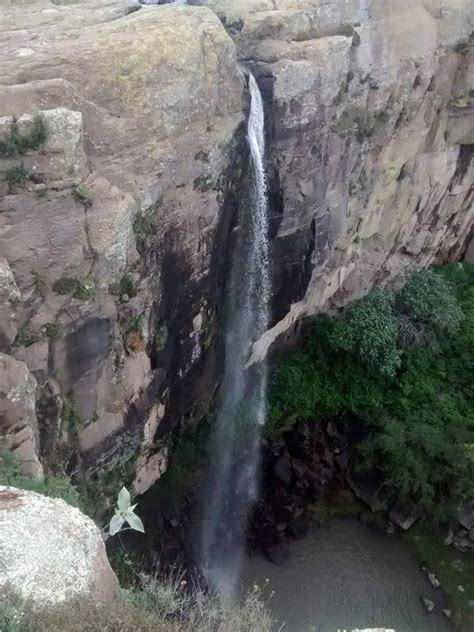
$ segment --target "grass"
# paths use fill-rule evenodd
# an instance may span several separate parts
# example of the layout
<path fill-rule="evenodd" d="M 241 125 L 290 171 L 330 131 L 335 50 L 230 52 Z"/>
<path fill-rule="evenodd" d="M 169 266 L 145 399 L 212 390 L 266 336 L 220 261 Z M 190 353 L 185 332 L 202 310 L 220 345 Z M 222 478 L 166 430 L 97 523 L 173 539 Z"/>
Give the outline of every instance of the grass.
<path fill-rule="evenodd" d="M 134 298 L 137 294 L 137 285 L 132 274 L 130 273 L 125 273 L 121 278 L 119 284 L 120 295 L 125 295 L 129 298 Z"/>
<path fill-rule="evenodd" d="M 48 323 L 44 328 L 44 332 L 47 338 L 52 342 L 54 342 L 58 340 L 62 337 L 64 333 L 63 328 L 60 324 L 56 323 Z"/>
<path fill-rule="evenodd" d="M 6 139 L 0 141 L 0 157 L 9 158 L 25 154 L 30 150 L 36 150 L 47 141 L 47 130 L 45 122 L 41 115 L 37 115 L 33 120 L 30 131 L 24 134 L 19 133 L 16 119 L 11 123 L 10 133 Z"/>
<path fill-rule="evenodd" d="M 156 228 L 153 216 L 153 208 L 149 208 L 141 212 L 137 213 L 133 225 L 133 229 L 136 241 L 136 247 L 139 254 L 143 254 L 145 252 L 148 238 L 154 235 L 156 231 Z"/>
<path fill-rule="evenodd" d="M 453 611 L 453 619 L 458 629 L 463 632 L 471 632 L 474 628 L 474 552 L 461 553 L 452 547 L 444 544 L 439 535 L 420 524 L 411 528 L 404 536 L 414 549 L 421 561 L 425 564 L 436 574 L 440 581 L 449 603 Z M 464 592 L 459 590 L 458 586 L 464 587 Z"/>

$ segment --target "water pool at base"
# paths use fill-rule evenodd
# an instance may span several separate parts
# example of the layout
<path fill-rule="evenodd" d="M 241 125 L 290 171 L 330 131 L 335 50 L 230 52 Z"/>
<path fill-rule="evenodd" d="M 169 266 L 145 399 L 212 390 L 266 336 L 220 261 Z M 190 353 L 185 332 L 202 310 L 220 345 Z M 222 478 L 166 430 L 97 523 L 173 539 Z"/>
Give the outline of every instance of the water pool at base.
<path fill-rule="evenodd" d="M 305 538 L 293 544 L 288 562 L 283 566 L 276 566 L 260 555 L 247 559 L 243 569 L 243 585 L 250 588 L 255 582 L 261 587 L 269 579 L 265 594 L 275 591 L 269 605 L 277 621 L 276 630 L 284 623 L 283 632 L 326 632 L 370 628 L 386 628 L 401 632 L 452 632 L 453 628 L 442 612 L 445 602 L 441 589 L 434 589 L 420 568 L 420 564 L 412 550 L 399 536 L 379 534 L 353 520 L 336 520 L 325 527 L 312 529 Z M 421 602 L 421 595 L 435 602 L 435 610 L 428 614 Z"/>

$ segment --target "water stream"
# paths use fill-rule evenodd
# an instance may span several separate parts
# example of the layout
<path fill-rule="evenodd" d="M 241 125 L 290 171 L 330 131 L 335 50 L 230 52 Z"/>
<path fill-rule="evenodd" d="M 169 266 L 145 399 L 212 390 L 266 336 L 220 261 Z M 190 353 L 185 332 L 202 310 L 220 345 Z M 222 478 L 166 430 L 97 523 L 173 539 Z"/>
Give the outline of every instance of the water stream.
<path fill-rule="evenodd" d="M 265 422 L 268 369 L 266 361 L 246 368 L 253 344 L 267 328 L 269 320 L 270 280 L 268 249 L 268 207 L 264 164 L 265 159 L 264 110 L 260 92 L 256 80 L 249 73 L 249 87 L 251 100 L 247 133 L 250 155 L 246 189 L 243 193 L 239 219 L 235 234 L 233 257 L 228 285 L 224 321 L 224 348 L 225 362 L 216 411 L 215 429 L 211 451 L 210 465 L 205 491 L 201 538 L 201 568 L 212 587 L 227 595 L 232 595 L 238 583 L 244 548 L 244 530 L 249 508 L 258 495 L 259 449 L 261 428 Z"/>

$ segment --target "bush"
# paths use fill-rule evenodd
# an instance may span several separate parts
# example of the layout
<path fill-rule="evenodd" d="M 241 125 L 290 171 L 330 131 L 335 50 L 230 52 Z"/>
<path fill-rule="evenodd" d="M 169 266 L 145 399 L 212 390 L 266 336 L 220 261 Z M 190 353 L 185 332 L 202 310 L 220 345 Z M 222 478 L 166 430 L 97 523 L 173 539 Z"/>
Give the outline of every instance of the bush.
<path fill-rule="evenodd" d="M 388 294 L 379 291 L 375 291 L 355 302 L 344 312 L 343 316 L 338 322 L 331 337 L 331 342 L 335 348 L 355 354 L 372 372 L 390 377 L 394 376 L 401 363 L 400 352 L 397 346 L 397 325 L 392 310 L 392 300 Z"/>
<path fill-rule="evenodd" d="M 29 173 L 23 164 L 15 164 L 7 169 L 5 178 L 9 186 L 10 190 L 12 190 L 17 186 L 23 185 L 28 178 Z"/>
<path fill-rule="evenodd" d="M 126 273 L 121 277 L 119 285 L 120 295 L 126 295 L 130 298 L 134 298 L 137 294 L 137 290 L 136 283 L 132 274 L 130 273 Z"/>
<path fill-rule="evenodd" d="M 82 204 L 87 208 L 92 206 L 93 200 L 92 195 L 88 188 L 84 184 L 80 184 L 75 186 L 72 191 L 72 195 L 75 201 Z"/>
<path fill-rule="evenodd" d="M 74 277 L 61 277 L 54 282 L 52 287 L 54 292 L 60 295 L 67 295 L 71 294 L 75 291 L 78 284 L 78 279 Z"/>
<path fill-rule="evenodd" d="M 9 136 L 4 140 L 0 140 L 0 156 L 6 158 L 24 154 L 31 149 L 36 150 L 47 141 L 47 130 L 45 122 L 41 115 L 37 115 L 33 120 L 30 132 L 23 134 L 19 133 L 15 118 L 12 123 Z"/>
<path fill-rule="evenodd" d="M 96 291 L 96 284 L 95 280 L 92 276 L 88 276 L 83 279 L 78 281 L 73 294 L 74 298 L 81 300 L 91 300 L 95 297 Z"/>
<path fill-rule="evenodd" d="M 4 451 L 0 453 L 0 485 L 6 486 L 10 486 L 29 491 L 35 492 L 48 497 L 55 498 L 60 498 L 72 506 L 82 508 L 82 502 L 79 494 L 72 484 L 69 478 L 65 477 L 46 477 L 43 481 L 35 479 L 28 475 L 22 473 L 20 465 L 18 460 L 12 452 Z"/>
<path fill-rule="evenodd" d="M 29 632 L 30 628 L 30 619 L 24 608 L 22 606 L 19 600 L 9 599 L 2 599 L 0 602 L 0 632 Z"/>
<path fill-rule="evenodd" d="M 404 286 L 397 296 L 396 300 L 397 308 L 401 313 L 410 315 L 414 320 L 432 327 L 434 331 L 452 333 L 457 330 L 463 317 L 463 313 L 460 308 L 452 284 L 433 270 L 421 270 L 411 273 Z"/>

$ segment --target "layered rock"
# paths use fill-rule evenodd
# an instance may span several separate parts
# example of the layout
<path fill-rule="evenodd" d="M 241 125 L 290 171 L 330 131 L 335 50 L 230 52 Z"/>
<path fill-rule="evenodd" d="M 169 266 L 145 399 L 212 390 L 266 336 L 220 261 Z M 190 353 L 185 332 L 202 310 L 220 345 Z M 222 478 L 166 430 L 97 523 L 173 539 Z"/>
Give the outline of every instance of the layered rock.
<path fill-rule="evenodd" d="M 463 256 L 473 222 L 472 186 L 473 180 L 473 44 L 469 39 L 474 27 L 474 8 L 469 1 L 406 0 L 361 2 L 306 0 L 265 1 L 261 0 L 196 0 L 214 9 L 237 42 L 240 57 L 252 65 L 266 97 L 274 203 L 275 323 L 256 347 L 254 357 L 261 357 L 276 338 L 291 329 L 297 321 L 324 308 L 337 307 L 366 293 L 374 284 L 385 284 L 409 268 Z"/>
<path fill-rule="evenodd" d="M 181 421 L 196 423 L 211 402 L 217 381 L 216 352 L 227 261 L 247 156 L 244 138 L 244 81 L 238 60 L 252 66 L 265 100 L 268 136 L 268 179 L 272 216 L 273 324 L 254 350 L 254 360 L 266 353 L 273 342 L 296 331 L 298 323 L 322 309 L 337 308 L 379 284 L 385 285 L 409 268 L 464 256 L 472 229 L 473 135 L 473 6 L 467 0 L 382 0 L 346 2 L 342 0 L 192 0 L 193 6 L 141 7 L 116 0 L 89 0 L 72 4 L 39 0 L 17 4 L 2 0 L 0 71 L 3 83 L 0 98 L 0 279 L 0 350 L 24 363 L 37 382 L 37 410 L 45 460 L 51 470 L 95 470 L 137 457 L 135 491 L 143 492 L 166 470 L 168 434 Z M 24 152 L 4 151 L 13 136 L 31 142 Z M 40 120 L 47 134 L 30 141 Z"/>
<path fill-rule="evenodd" d="M 236 62 L 235 46 L 216 16 L 207 8 L 147 7 L 131 13 L 128 3 L 108 0 L 61 4 L 42 0 L 14 5 L 2 0 L 0 71 L 3 83 L 0 100 L 0 142 L 27 139 L 40 119 L 46 136 L 20 152 L 4 150 L 0 160 L 0 250 L 2 254 L 0 290 L 1 349 L 25 363 L 38 382 L 38 412 L 44 437 L 43 454 L 53 471 L 114 465 L 133 454 L 139 455 L 137 490 L 144 491 L 166 468 L 166 449 L 152 442 L 160 422 L 172 427 L 184 412 L 190 413 L 202 394 L 209 400 L 215 380 L 212 356 L 207 370 L 203 359 L 215 336 L 215 314 L 219 299 L 219 265 L 226 263 L 226 228 L 218 244 L 217 233 L 231 221 L 232 207 L 226 215 L 221 207 L 230 181 L 227 176 L 236 133 L 243 118 L 241 102 L 243 80 Z M 188 396 L 172 397 L 193 370 L 202 365 L 209 374 Z M 61 445 L 72 438 L 79 451 L 79 461 Z M 175 411 L 168 415 L 170 396 Z"/>
<path fill-rule="evenodd" d="M 31 609 L 36 610 L 81 598 L 106 603 L 119 598 L 119 583 L 109 564 L 100 532 L 93 522 L 78 510 L 68 505 L 64 501 L 9 487 L 0 487 L 0 560 L 2 564 L 2 572 L 0 576 L 0 597 L 15 596 L 26 602 Z"/>

